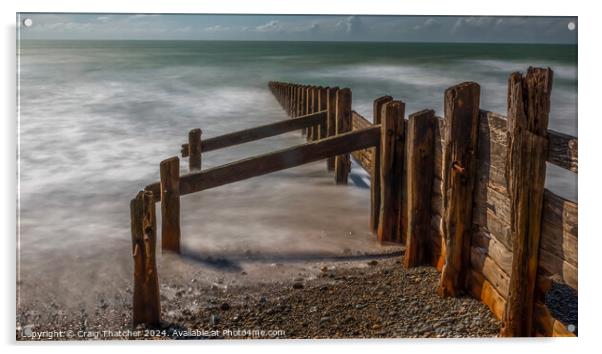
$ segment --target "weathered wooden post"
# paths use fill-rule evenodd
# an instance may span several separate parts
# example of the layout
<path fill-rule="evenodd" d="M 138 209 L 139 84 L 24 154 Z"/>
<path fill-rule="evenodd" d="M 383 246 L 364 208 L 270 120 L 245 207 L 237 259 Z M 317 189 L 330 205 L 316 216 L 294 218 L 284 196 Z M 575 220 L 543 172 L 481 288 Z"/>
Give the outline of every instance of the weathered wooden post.
<path fill-rule="evenodd" d="M 352 94 L 350 88 L 344 88 L 337 91 L 336 102 L 336 134 L 342 134 L 351 131 L 351 120 Z M 350 171 L 351 163 L 349 154 L 344 154 L 342 155 L 337 155 L 335 159 L 335 170 L 334 172 L 336 184 L 348 184 L 348 175 Z"/>
<path fill-rule="evenodd" d="M 327 109 L 328 104 L 327 99 L 328 101 L 327 95 L 328 87 L 324 88 L 320 88 L 319 90 L 318 99 L 318 107 L 317 111 L 326 111 Z M 318 128 L 319 132 L 318 139 L 323 139 L 327 137 L 328 136 L 327 127 L 327 123 L 325 120 L 324 123 L 319 125 Z"/>
<path fill-rule="evenodd" d="M 403 232 L 401 224 L 402 202 L 403 171 L 405 139 L 404 124 L 405 104 L 400 101 L 388 101 L 382 108 L 381 138 L 380 179 L 380 190 L 381 194 L 380 199 L 380 212 L 377 233 L 377 239 L 382 242 L 403 242 Z"/>
<path fill-rule="evenodd" d="M 188 146 L 189 168 L 189 172 L 197 171 L 201 171 L 201 137 L 202 133 L 201 129 L 197 128 L 189 131 L 188 140 Z"/>
<path fill-rule="evenodd" d="M 505 336 L 531 336 L 533 331 L 533 299 L 538 266 L 538 255 L 541 232 L 541 220 L 543 201 L 548 141 L 547 134 L 553 76 L 552 69 L 536 68 L 529 67 L 525 77 L 519 73 L 511 73 L 508 86 L 508 143 L 506 163 L 506 174 L 510 204 L 512 250 L 513 254 L 508 296 L 501 334 Z"/>
<path fill-rule="evenodd" d="M 308 115 L 310 113 L 311 93 L 310 95 L 311 87 L 310 85 L 304 87 L 303 111 L 304 115 Z M 309 128 L 305 128 L 302 130 L 302 134 L 306 135 L 306 139 L 309 139 L 310 130 Z"/>
<path fill-rule="evenodd" d="M 134 199 L 130 201 L 131 223 L 132 251 L 134 266 L 133 309 L 133 325 L 144 324 L 151 326 L 158 325 L 160 321 L 161 308 L 160 304 L 159 287 L 156 260 L 156 226 L 155 203 L 152 192 L 148 191 L 140 191 Z"/>
<path fill-rule="evenodd" d="M 161 204 L 162 222 L 162 231 L 161 238 L 163 251 L 172 251 L 180 254 L 180 209 L 179 176 L 179 161 L 178 157 L 173 157 L 160 162 L 160 169 Z"/>
<path fill-rule="evenodd" d="M 297 85 L 295 84 L 293 84 L 291 88 L 292 89 L 291 108 L 291 117 L 293 118 L 297 116 L 297 109 Z"/>
<path fill-rule="evenodd" d="M 377 233 L 379 216 L 380 214 L 380 168 L 381 148 L 379 143 L 374 149 L 373 159 L 371 168 L 371 205 L 370 224 L 370 228 L 375 236 Z M 383 105 L 393 100 L 391 96 L 383 96 L 373 101 L 373 121 L 374 125 L 379 125 L 382 121 L 382 109 Z"/>
<path fill-rule="evenodd" d="M 336 135 L 336 97 L 339 87 L 327 88 L 327 116 L 326 120 L 327 130 L 327 136 L 331 137 Z M 335 156 L 327 158 L 327 171 L 334 171 L 335 163 Z"/>
<path fill-rule="evenodd" d="M 407 217 L 406 248 L 403 265 L 407 268 L 418 266 L 429 262 L 427 258 L 430 253 L 431 245 L 430 231 L 431 227 L 431 194 L 433 190 L 435 141 L 434 142 L 435 133 L 438 123 L 433 110 L 423 110 L 409 116 L 408 127 L 406 132 L 407 146 L 407 154 L 406 158 L 407 166 L 407 187 L 406 191 L 407 199 Z"/>
<path fill-rule="evenodd" d="M 443 267 L 438 292 L 441 296 L 457 296 L 465 289 L 470 259 L 470 245 L 472 225 L 472 216 L 473 194 L 476 177 L 476 158 L 479 118 L 480 86 L 473 82 L 465 82 L 447 89 L 445 93 L 444 105 L 446 125 L 443 164 L 444 168 L 443 173 L 443 231 L 445 242 L 445 263 Z"/>
<path fill-rule="evenodd" d="M 303 87 L 302 85 L 298 85 L 297 88 L 297 93 L 296 112 L 297 112 L 296 115 L 298 117 L 303 115 L 301 107 L 303 98 L 302 95 L 303 91 Z"/>
<path fill-rule="evenodd" d="M 317 91 L 318 87 L 314 86 L 312 86 L 309 91 L 308 104 L 308 114 L 311 114 L 316 112 L 317 106 Z M 308 127 L 308 131 L 307 138 L 308 141 L 312 141 L 315 140 L 315 126 L 310 126 L 312 127 Z"/>

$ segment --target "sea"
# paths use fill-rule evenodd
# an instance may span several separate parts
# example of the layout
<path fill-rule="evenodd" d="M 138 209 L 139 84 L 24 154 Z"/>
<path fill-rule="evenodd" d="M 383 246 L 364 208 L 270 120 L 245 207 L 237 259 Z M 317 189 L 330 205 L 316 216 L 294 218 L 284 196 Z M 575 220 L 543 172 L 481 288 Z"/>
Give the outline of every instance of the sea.
<path fill-rule="evenodd" d="M 159 180 L 159 161 L 178 155 L 190 129 L 201 128 L 205 138 L 287 118 L 266 86 L 270 80 L 351 88 L 354 110 L 371 120 L 373 99 L 387 94 L 406 102 L 406 114 L 429 108 L 442 115 L 444 89 L 467 80 L 481 84 L 481 108 L 505 114 L 508 76 L 515 71 L 526 71 L 529 66 L 546 66 L 555 71 L 549 129 L 577 136 L 577 45 L 325 42 L 185 41 L 48 41 L 22 40 L 18 44 L 18 302 L 42 302 L 48 299 L 77 304 L 98 301 L 96 294 L 131 285 L 132 273 L 129 202 L 143 186 Z M 322 161 L 183 197 L 181 211 L 183 259 L 161 260 L 162 275 L 189 273 L 193 268 L 216 272 L 242 272 L 254 262 L 273 264 L 362 254 L 383 251 L 368 231 L 369 203 L 369 177 L 355 164 L 350 187 L 336 186 Z M 295 132 L 202 155 L 204 169 L 252 156 L 305 142 L 300 133 Z M 577 175 L 549 164 L 546 187 L 567 199 L 577 200 Z M 181 173 L 187 173 L 187 160 L 181 159 Z"/>

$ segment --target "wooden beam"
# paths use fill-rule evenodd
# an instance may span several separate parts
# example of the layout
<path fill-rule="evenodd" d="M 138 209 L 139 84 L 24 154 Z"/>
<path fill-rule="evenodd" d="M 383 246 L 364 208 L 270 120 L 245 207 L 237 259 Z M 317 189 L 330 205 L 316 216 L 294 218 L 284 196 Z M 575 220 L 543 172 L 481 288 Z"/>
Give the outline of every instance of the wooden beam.
<path fill-rule="evenodd" d="M 140 191 L 134 199 L 130 201 L 131 221 L 132 253 L 134 264 L 133 309 L 133 325 L 144 324 L 151 326 L 159 325 L 161 312 L 158 277 L 156 262 L 156 221 L 155 206 L 152 192 L 146 191 Z"/>
<path fill-rule="evenodd" d="M 405 139 L 404 124 L 404 118 L 405 104 L 400 101 L 390 101 L 383 106 L 381 137 L 381 156 L 380 160 L 381 172 L 381 181 L 380 185 L 381 195 L 380 199 L 381 203 L 380 208 L 379 222 L 377 232 L 377 239 L 382 242 L 403 242 L 401 222 L 402 204 L 402 187 Z"/>
<path fill-rule="evenodd" d="M 466 289 L 468 272 L 470 261 L 470 244 L 472 225 L 472 216 L 473 194 L 477 170 L 476 157 L 478 138 L 480 86 L 473 82 L 466 82 L 447 89 L 444 96 L 445 122 L 446 129 L 444 141 L 443 172 L 443 231 L 445 242 L 445 264 L 442 271 L 438 293 L 442 296 L 458 296 Z"/>
<path fill-rule="evenodd" d="M 380 211 L 380 160 L 381 148 L 379 143 L 374 149 L 373 160 L 371 166 L 371 204 L 370 225 L 370 229 L 375 236 L 377 234 Z M 382 97 L 375 99 L 373 103 L 373 125 L 380 125 L 382 121 L 382 109 L 383 105 L 393 100 L 391 96 L 382 96 Z"/>
<path fill-rule="evenodd" d="M 170 251 L 180 253 L 180 189 L 179 166 L 179 161 L 178 157 L 172 157 L 161 162 L 160 166 L 161 188 L 161 197 L 162 229 L 161 238 L 163 251 Z"/>
<path fill-rule="evenodd" d="M 188 139 L 189 172 L 201 171 L 201 137 L 202 133 L 201 129 L 193 129 L 189 132 Z"/>
<path fill-rule="evenodd" d="M 239 131 L 230 133 L 207 139 L 201 141 L 201 151 L 206 152 L 241 144 L 297 130 L 317 124 L 323 124 L 326 118 L 326 111 L 315 113 L 272 123 Z M 183 152 L 188 149 L 188 144 L 183 144 Z M 188 152 L 185 156 L 183 153 L 182 157 L 188 156 Z"/>
<path fill-rule="evenodd" d="M 336 135 L 343 134 L 351 131 L 351 117 L 352 95 L 351 90 L 347 88 L 344 88 L 337 91 L 336 106 Z M 336 184 L 348 184 L 348 176 L 351 166 L 350 157 L 348 153 L 341 155 L 337 155 L 335 159 L 335 169 L 334 171 Z"/>
<path fill-rule="evenodd" d="M 548 130 L 549 143 L 547 161 L 555 165 L 576 173 L 578 173 L 578 139 L 572 136 L 551 130 Z"/>
<path fill-rule="evenodd" d="M 321 140 L 250 158 L 231 163 L 226 165 L 205 170 L 201 172 L 184 175 L 180 177 L 180 196 L 212 188 L 242 180 L 297 166 L 327 158 L 329 156 L 344 154 L 374 146 L 380 143 L 380 126 L 374 126 L 367 129 L 350 132 Z M 153 183 L 144 188 L 149 191 L 160 191 L 159 183 Z M 160 201 L 160 197 L 154 201 Z"/>
<path fill-rule="evenodd" d="M 423 110 L 409 116 L 408 125 L 406 136 L 408 146 L 406 159 L 407 167 L 407 209 L 408 223 L 406 237 L 406 249 L 404 259 L 404 266 L 408 268 L 426 264 L 429 260 L 432 246 L 430 240 L 430 227 L 432 215 L 431 206 L 431 196 L 434 172 L 434 136 L 438 123 L 433 110 Z"/>
<path fill-rule="evenodd" d="M 501 335 L 511 337 L 533 335 L 533 302 L 538 265 L 539 242 L 541 235 L 541 223 L 548 143 L 547 134 L 553 74 L 551 69 L 529 68 L 525 77 L 520 73 L 511 74 L 508 86 L 508 148 L 507 161 L 508 191 L 511 203 L 511 224 L 513 256 L 508 298 Z"/>
<path fill-rule="evenodd" d="M 326 120 L 327 132 L 327 136 L 331 137 L 336 135 L 336 94 L 339 89 L 338 87 L 334 87 L 327 90 L 327 116 Z M 334 156 L 327 158 L 327 171 L 334 171 L 335 161 L 335 157 Z"/>

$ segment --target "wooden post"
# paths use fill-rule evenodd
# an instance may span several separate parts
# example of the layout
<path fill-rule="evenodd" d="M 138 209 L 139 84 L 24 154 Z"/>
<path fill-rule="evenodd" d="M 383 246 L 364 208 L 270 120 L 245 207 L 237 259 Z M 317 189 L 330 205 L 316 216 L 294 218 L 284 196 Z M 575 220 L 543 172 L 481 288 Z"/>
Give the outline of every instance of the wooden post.
<path fill-rule="evenodd" d="M 445 264 L 442 271 L 438 293 L 442 296 L 457 296 L 465 289 L 467 276 L 469 271 L 472 218 L 473 193 L 476 176 L 476 158 L 479 118 L 480 85 L 473 82 L 466 82 L 447 89 L 445 93 L 445 100 L 444 105 L 446 124 L 444 153 L 443 160 L 444 167 L 443 176 L 443 231 L 445 242 Z"/>
<path fill-rule="evenodd" d="M 541 220 L 546 170 L 546 162 L 548 142 L 547 134 L 553 74 L 550 68 L 529 68 L 526 77 L 518 73 L 512 73 L 509 79 L 508 96 L 508 145 L 506 163 L 506 173 L 510 203 L 512 250 L 513 254 L 508 296 L 503 323 L 502 336 L 533 336 L 533 299 L 537 273 L 539 244 L 541 233 Z"/>
<path fill-rule="evenodd" d="M 161 311 L 158 278 L 155 254 L 156 254 L 156 227 L 155 204 L 152 191 L 140 191 L 130 204 L 131 221 L 132 252 L 134 264 L 133 309 L 133 325 L 143 324 L 154 326 L 160 324 L 160 315 Z"/>
<path fill-rule="evenodd" d="M 371 204 L 370 225 L 370 229 L 376 236 L 378 227 L 378 223 L 380 212 L 380 161 L 381 149 L 379 144 L 374 149 L 371 176 Z M 385 103 L 392 101 L 392 96 L 383 96 L 373 101 L 373 121 L 374 125 L 380 125 L 382 120 L 382 108 Z"/>
<path fill-rule="evenodd" d="M 201 171 L 201 137 L 202 133 L 201 129 L 196 128 L 189 131 L 188 140 L 188 146 L 189 168 L 189 172 L 197 171 Z"/>
<path fill-rule="evenodd" d="M 179 161 L 178 157 L 172 157 L 161 162 L 160 165 L 161 204 L 162 222 L 162 231 L 161 238 L 163 251 L 172 251 L 180 254 L 180 208 L 179 173 Z"/>
<path fill-rule="evenodd" d="M 311 86 L 305 86 L 304 88 L 304 92 L 303 109 L 304 115 L 306 115 L 310 113 L 310 102 L 311 102 L 310 98 L 310 94 Z M 302 129 L 302 133 L 308 138 L 309 134 L 309 129 Z"/>
<path fill-rule="evenodd" d="M 380 188 L 381 193 L 380 200 L 381 204 L 380 209 L 379 222 L 377 232 L 377 239 L 382 242 L 402 242 L 403 240 L 401 221 L 403 174 L 405 140 L 404 123 L 405 104 L 400 101 L 390 101 L 385 104 L 382 109 L 383 110 L 381 127 L 381 152 L 380 165 L 381 169 L 380 178 L 381 179 Z"/>
<path fill-rule="evenodd" d="M 292 90 L 291 109 L 291 117 L 294 118 L 297 116 L 297 91 L 297 85 L 292 85 Z"/>
<path fill-rule="evenodd" d="M 352 95 L 350 88 L 344 88 L 337 91 L 336 100 L 336 134 L 342 134 L 351 131 L 351 117 Z M 350 167 L 351 163 L 349 154 L 345 154 L 341 155 L 337 155 L 335 159 L 335 184 L 348 184 L 348 175 L 350 171 Z"/>
<path fill-rule="evenodd" d="M 318 107 L 317 111 L 323 111 L 327 110 L 328 103 L 327 100 L 327 95 L 328 87 L 324 88 L 320 88 L 318 92 Z M 318 128 L 319 132 L 318 139 L 323 139 L 327 137 L 328 136 L 327 127 L 327 123 L 325 120 L 324 124 L 319 125 Z"/>
<path fill-rule="evenodd" d="M 407 195 L 407 213 L 408 219 L 406 237 L 406 248 L 403 265 L 407 268 L 418 266 L 427 263 L 431 247 L 431 220 L 432 216 L 431 207 L 431 193 L 433 188 L 434 168 L 434 141 L 435 133 L 438 123 L 433 110 L 423 110 L 409 116 L 408 126 L 406 134 L 408 145 L 406 160 L 407 164 Z"/>
<path fill-rule="evenodd" d="M 296 109 L 297 113 L 296 115 L 297 117 L 303 115 L 301 107 L 303 98 L 302 95 L 303 91 L 303 87 L 302 85 L 298 85 L 297 88 L 297 96 Z"/>
<path fill-rule="evenodd" d="M 329 137 L 336 135 L 336 95 L 339 87 L 327 88 L 327 119 L 326 117 L 327 135 Z M 335 163 L 335 156 L 327 158 L 327 171 L 334 171 Z"/>
<path fill-rule="evenodd" d="M 316 106 L 317 99 L 316 101 L 317 96 L 316 92 L 318 87 L 312 86 L 309 91 L 308 100 L 308 114 L 314 113 L 316 112 L 317 104 Z M 315 130 L 313 126 L 312 127 L 308 127 L 307 140 L 311 141 L 315 140 Z"/>
<path fill-rule="evenodd" d="M 319 86 L 314 88 L 313 95 L 313 112 L 311 113 L 316 113 L 320 111 L 320 93 L 323 87 Z M 317 125 L 312 127 L 312 141 L 316 141 L 319 140 L 320 134 L 320 127 L 321 126 Z"/>

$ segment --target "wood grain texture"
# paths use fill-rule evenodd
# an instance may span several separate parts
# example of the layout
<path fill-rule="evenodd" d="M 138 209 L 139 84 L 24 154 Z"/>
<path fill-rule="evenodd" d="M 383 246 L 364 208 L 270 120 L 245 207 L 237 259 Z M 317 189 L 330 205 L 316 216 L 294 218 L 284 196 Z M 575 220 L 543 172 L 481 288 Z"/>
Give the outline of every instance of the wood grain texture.
<path fill-rule="evenodd" d="M 541 226 L 548 141 L 547 134 L 553 73 L 550 69 L 529 68 L 525 77 L 519 73 L 511 73 L 508 86 L 508 148 L 506 170 L 511 209 L 510 222 L 513 243 L 512 247 L 513 259 L 508 298 L 501 335 L 512 337 L 533 335 L 533 301 L 537 274 L 539 246 L 541 234 Z"/>
<path fill-rule="evenodd" d="M 471 295 L 475 298 L 480 300 L 489 307 L 489 308 L 499 321 L 502 319 L 504 314 L 504 309 L 506 305 L 506 300 L 502 297 L 491 283 L 483 277 L 483 275 L 472 269 L 469 273 L 469 288 Z"/>
<path fill-rule="evenodd" d="M 434 169 L 434 148 L 435 130 L 438 124 L 434 110 L 424 110 L 410 115 L 408 121 L 408 128 L 406 132 L 407 146 L 408 146 L 405 160 L 407 167 L 407 185 L 406 189 L 407 199 L 407 208 L 404 212 L 407 216 L 406 249 L 403 262 L 404 267 L 408 268 L 426 264 L 432 251 L 430 236 L 430 228 L 432 212 L 431 207 L 431 197 Z"/>
<path fill-rule="evenodd" d="M 540 333 L 544 336 L 549 337 L 575 337 L 575 334 L 568 331 L 567 326 L 563 323 L 552 316 L 550 312 L 545 305 L 539 302 L 534 302 L 534 329 Z"/>
<path fill-rule="evenodd" d="M 480 93 L 480 86 L 473 82 L 466 82 L 446 89 L 444 102 L 446 123 L 444 154 L 443 163 L 444 167 L 443 178 L 444 187 L 443 200 L 444 213 L 443 218 L 443 231 L 445 239 L 445 260 L 438 292 L 441 296 L 459 296 L 466 287 L 467 275 L 470 259 L 470 236 L 472 228 L 472 215 L 473 197 L 476 175 L 476 158 L 478 139 Z"/>
<path fill-rule="evenodd" d="M 331 137 L 336 135 L 336 95 L 339 88 L 337 87 L 332 87 L 327 90 L 327 116 L 326 120 L 327 132 L 327 136 Z M 333 156 L 328 158 L 327 159 L 327 171 L 334 171 L 335 161 L 335 157 Z"/>
<path fill-rule="evenodd" d="M 201 129 L 195 129 L 189 130 L 188 141 L 189 170 L 190 172 L 199 171 L 201 170 L 201 137 L 202 133 Z"/>
<path fill-rule="evenodd" d="M 162 251 L 168 251 L 180 253 L 180 189 L 179 166 L 179 160 L 176 156 L 161 162 L 160 166 L 161 210 L 162 219 L 161 220 L 162 230 L 161 237 Z"/>
<path fill-rule="evenodd" d="M 336 104 L 336 134 L 339 135 L 351 131 L 351 117 L 352 95 L 351 90 L 347 88 L 344 88 L 337 91 Z M 337 155 L 335 159 L 335 168 L 334 172 L 336 184 L 348 184 L 348 177 L 351 166 L 350 157 L 348 153 L 340 155 Z"/>
<path fill-rule="evenodd" d="M 372 149 L 372 160 L 370 173 L 371 177 L 371 190 L 370 225 L 370 229 L 375 236 L 377 234 L 380 212 L 380 200 L 381 196 L 380 185 L 380 164 L 381 148 L 379 144 Z M 382 121 L 382 109 L 383 105 L 393 100 L 391 96 L 383 96 L 373 100 L 373 123 L 376 125 L 380 125 Z M 354 117 L 354 121 L 360 121 L 360 120 Z M 359 122 L 354 125 L 360 126 Z"/>
<path fill-rule="evenodd" d="M 156 219 L 154 199 L 151 192 L 147 191 L 140 191 L 134 199 L 130 201 L 131 223 L 132 253 L 134 265 L 133 294 L 133 325 L 144 324 L 151 326 L 155 326 L 160 324 L 161 316 L 161 309 L 159 291 L 159 286 L 156 259 Z"/>
<path fill-rule="evenodd" d="M 375 126 L 368 129 L 350 132 L 321 140 L 249 158 L 206 170 L 198 173 L 183 175 L 180 179 L 180 196 L 216 187 L 254 177 L 320 160 L 330 156 L 348 153 L 354 150 L 363 149 L 380 143 L 380 126 Z M 154 186 L 150 185 L 148 190 L 153 190 Z"/>
<path fill-rule="evenodd" d="M 405 241 L 403 235 L 403 229 L 401 221 L 402 207 L 402 192 L 404 176 L 403 172 L 405 145 L 404 117 L 405 111 L 405 104 L 400 101 L 390 101 L 383 105 L 382 110 L 381 152 L 380 165 L 381 169 L 380 176 L 381 203 L 380 207 L 379 222 L 377 230 L 377 239 L 382 242 L 394 242 L 401 243 Z"/>

